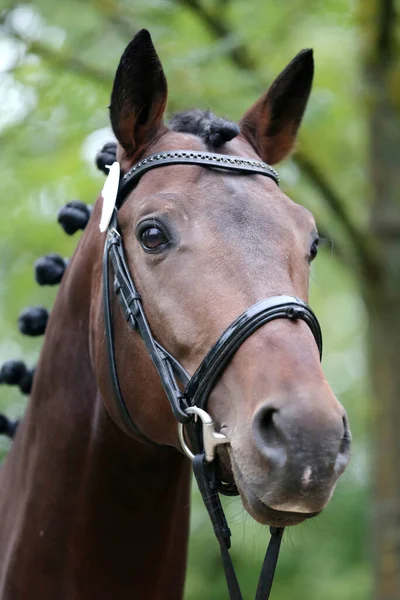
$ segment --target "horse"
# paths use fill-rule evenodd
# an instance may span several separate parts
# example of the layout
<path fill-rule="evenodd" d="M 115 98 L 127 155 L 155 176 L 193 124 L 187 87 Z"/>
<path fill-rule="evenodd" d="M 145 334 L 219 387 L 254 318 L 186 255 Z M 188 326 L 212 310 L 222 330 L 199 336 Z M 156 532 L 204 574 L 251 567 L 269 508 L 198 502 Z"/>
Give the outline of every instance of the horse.
<path fill-rule="evenodd" d="M 309 269 L 318 249 L 318 233 L 312 214 L 282 193 L 274 166 L 292 151 L 311 89 L 314 69 L 312 50 L 301 51 L 238 123 L 214 116 L 210 111 L 190 110 L 176 115 L 166 125 L 167 81 L 149 33 L 143 29 L 133 38 L 121 57 L 111 93 L 110 120 L 117 142 L 114 174 L 95 204 L 72 259 L 68 263 L 46 327 L 44 344 L 34 377 L 29 404 L 1 470 L 0 527 L 0 600 L 101 599 L 179 600 L 183 597 L 189 521 L 191 458 L 215 527 L 218 490 L 237 491 L 247 512 L 259 523 L 277 528 L 275 534 L 318 515 L 326 506 L 349 460 L 351 436 L 346 414 L 324 377 L 320 362 L 321 341 L 318 323 L 308 304 Z"/>

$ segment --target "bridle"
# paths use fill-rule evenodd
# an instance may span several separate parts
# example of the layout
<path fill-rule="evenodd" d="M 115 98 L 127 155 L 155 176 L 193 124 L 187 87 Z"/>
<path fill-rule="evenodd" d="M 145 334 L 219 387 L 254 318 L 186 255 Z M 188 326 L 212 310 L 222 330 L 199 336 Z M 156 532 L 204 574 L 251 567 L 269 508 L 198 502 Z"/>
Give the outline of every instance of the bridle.
<path fill-rule="evenodd" d="M 123 243 L 117 220 L 118 210 L 129 193 L 144 174 L 152 169 L 166 166 L 187 164 L 251 175 L 259 174 L 269 177 L 279 184 L 279 176 L 273 168 L 260 161 L 233 156 L 204 152 L 173 151 L 150 155 L 132 167 L 121 179 L 114 211 L 107 231 L 103 259 L 103 286 L 105 326 L 110 373 L 115 400 L 124 423 L 132 435 L 146 442 L 155 443 L 144 435 L 133 421 L 123 397 L 119 383 L 116 365 L 110 299 L 110 262 L 113 279 L 113 287 L 130 328 L 138 332 L 158 373 L 175 417 L 178 422 L 179 439 L 183 450 L 193 463 L 193 468 L 199 489 L 213 525 L 220 547 L 225 574 L 231 600 L 243 600 L 229 552 L 231 535 L 218 494 L 238 495 L 236 487 L 218 480 L 214 462 L 216 446 L 230 441 L 222 434 L 215 432 L 213 420 L 207 412 L 208 398 L 219 377 L 235 353 L 248 337 L 261 327 L 272 320 L 285 318 L 305 321 L 313 333 L 321 357 L 322 353 L 322 337 L 318 320 L 308 305 L 300 299 L 290 296 L 275 296 L 264 299 L 250 307 L 229 326 L 209 351 L 192 377 L 176 359 L 154 339 L 145 315 L 141 298 L 134 284 L 125 258 Z M 268 600 L 271 589 L 284 528 L 270 527 L 271 538 L 264 561 L 256 593 L 256 600 Z M 191 451 L 185 439 L 185 430 L 190 441 Z"/>

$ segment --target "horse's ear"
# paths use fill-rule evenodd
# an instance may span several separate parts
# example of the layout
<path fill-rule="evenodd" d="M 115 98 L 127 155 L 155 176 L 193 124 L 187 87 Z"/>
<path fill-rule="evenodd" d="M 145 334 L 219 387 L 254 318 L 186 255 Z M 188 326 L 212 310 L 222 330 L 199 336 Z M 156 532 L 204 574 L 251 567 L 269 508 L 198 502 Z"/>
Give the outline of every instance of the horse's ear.
<path fill-rule="evenodd" d="M 276 163 L 283 159 L 293 148 L 311 89 L 314 70 L 313 51 L 308 49 L 300 52 L 287 66 L 276 79 L 266 94 L 259 99 L 245 114 L 240 123 L 242 133 L 254 147 L 265 162 L 272 164 Z"/>
<path fill-rule="evenodd" d="M 167 100 L 167 84 L 161 63 L 152 42 L 149 32 L 144 29 L 139 31 L 127 47 L 122 56 L 117 70 L 111 95 L 110 114 L 111 125 L 116 137 L 128 155 L 138 155 L 163 129 L 163 117 Z"/>

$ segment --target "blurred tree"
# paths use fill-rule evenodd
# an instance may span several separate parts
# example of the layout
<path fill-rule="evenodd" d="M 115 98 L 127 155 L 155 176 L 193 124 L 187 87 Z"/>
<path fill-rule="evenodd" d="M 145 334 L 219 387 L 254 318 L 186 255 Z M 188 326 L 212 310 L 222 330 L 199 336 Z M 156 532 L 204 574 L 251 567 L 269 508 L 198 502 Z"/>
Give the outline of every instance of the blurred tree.
<path fill-rule="evenodd" d="M 322 319 L 328 351 L 324 360 L 325 370 L 349 411 L 355 437 L 355 468 L 339 488 L 330 510 L 317 521 L 318 529 L 301 528 L 290 536 L 295 550 L 284 553 L 273 595 L 278 599 L 292 595 L 309 600 L 365 600 L 371 588 L 367 563 L 366 522 L 366 478 L 362 464 L 369 448 L 368 375 L 372 380 L 375 396 L 371 433 L 375 442 L 373 542 L 376 570 L 376 599 L 382 600 L 400 599 L 400 475 L 399 401 L 400 379 L 396 352 L 400 335 L 400 239 L 399 182 L 400 112 L 399 27 L 394 0 L 359 0 L 355 13 L 346 0 L 289 0 L 285 3 L 231 0 L 93 0 L 58 3 L 47 0 L 24 4 L 10 0 L 0 0 L 0 97 L 3 109 L 0 118 L 1 201 L 0 238 L 0 309 L 1 359 L 22 351 L 31 363 L 39 350 L 37 340 L 20 340 L 12 325 L 24 303 L 51 303 L 55 292 L 32 288 L 31 265 L 38 255 L 54 251 L 70 256 L 76 241 L 62 237 L 53 221 L 57 208 L 77 196 L 91 202 L 102 185 L 102 177 L 92 166 L 94 153 L 109 136 L 106 107 L 116 65 L 123 48 L 138 28 L 150 28 L 168 74 L 171 112 L 193 106 L 210 107 L 217 113 L 237 119 L 300 48 L 313 45 L 316 53 L 316 80 L 296 156 L 280 167 L 284 189 L 293 198 L 307 205 L 316 215 L 320 231 L 331 243 L 313 269 L 312 299 Z M 217 550 L 207 533 L 206 518 L 195 497 L 187 597 L 194 600 L 206 597 L 211 583 L 215 599 L 225 597 Z M 257 567 L 253 556 L 261 556 L 265 542 L 263 533 L 248 524 L 251 541 L 236 550 L 236 559 L 245 577 L 245 593 L 250 597 Z M 15 416 L 24 407 L 12 391 L 6 391 L 0 401 Z M 369 368 L 363 363 L 364 305 L 368 311 Z M 232 504 L 233 517 L 241 509 Z M 370 148 L 369 170 L 366 148 Z"/>
<path fill-rule="evenodd" d="M 399 434 L 400 414 L 400 371 L 398 366 L 400 331 L 400 113 L 400 28 L 394 0 L 373 0 L 359 3 L 361 29 L 363 36 L 363 53 L 365 80 L 368 95 L 369 147 L 372 199 L 369 215 L 369 231 L 373 238 L 376 261 L 379 267 L 378 273 L 369 273 L 364 281 L 363 290 L 369 313 L 370 329 L 369 333 L 370 369 L 375 394 L 374 417 L 375 426 L 374 487 L 374 507 L 373 514 L 374 536 L 374 559 L 376 574 L 375 597 L 380 600 L 394 600 L 400 598 L 400 438 Z"/>

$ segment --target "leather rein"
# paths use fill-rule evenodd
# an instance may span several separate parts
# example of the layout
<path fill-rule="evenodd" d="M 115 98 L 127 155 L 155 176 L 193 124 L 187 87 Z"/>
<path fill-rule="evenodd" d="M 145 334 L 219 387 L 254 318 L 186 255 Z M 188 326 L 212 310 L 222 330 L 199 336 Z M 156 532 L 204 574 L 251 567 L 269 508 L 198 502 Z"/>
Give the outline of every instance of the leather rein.
<path fill-rule="evenodd" d="M 270 321 L 283 318 L 305 321 L 312 331 L 321 356 L 322 352 L 322 337 L 319 322 L 310 307 L 300 299 L 290 296 L 275 296 L 264 299 L 247 309 L 227 328 L 207 354 L 192 377 L 176 359 L 154 339 L 143 308 L 141 297 L 135 286 L 125 258 L 123 242 L 117 220 L 118 209 L 142 176 L 151 169 L 180 164 L 198 165 L 219 170 L 239 172 L 244 175 L 263 175 L 273 179 L 279 186 L 279 176 L 273 168 L 263 162 L 246 158 L 205 152 L 171 151 L 148 156 L 132 167 L 121 179 L 116 204 L 106 235 L 103 259 L 103 300 L 107 348 L 111 380 L 116 403 L 124 423 L 133 436 L 149 443 L 155 443 L 144 435 L 133 421 L 123 397 L 119 383 L 116 363 L 111 308 L 110 273 L 113 279 L 113 289 L 116 294 L 129 327 L 140 335 L 159 376 L 174 415 L 178 422 L 179 437 L 183 451 L 192 460 L 194 472 L 203 501 L 208 512 L 219 544 L 229 593 L 231 600 L 243 600 L 239 585 L 229 552 L 231 535 L 218 494 L 238 495 L 236 486 L 219 481 L 214 462 L 217 445 L 230 442 L 223 434 L 215 432 L 213 420 L 207 412 L 208 398 L 218 379 L 237 350 L 250 335 Z M 284 528 L 270 527 L 271 537 L 262 567 L 255 600 L 268 600 L 270 594 Z M 190 449 L 186 441 L 185 431 L 190 441 Z"/>

